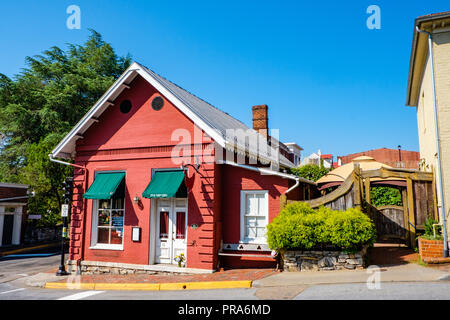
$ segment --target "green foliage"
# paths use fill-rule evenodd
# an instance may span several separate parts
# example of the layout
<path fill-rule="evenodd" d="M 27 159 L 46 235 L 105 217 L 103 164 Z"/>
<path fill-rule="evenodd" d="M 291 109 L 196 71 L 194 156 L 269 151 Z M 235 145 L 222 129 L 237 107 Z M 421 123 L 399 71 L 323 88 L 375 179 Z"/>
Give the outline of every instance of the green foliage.
<path fill-rule="evenodd" d="M 267 227 L 268 244 L 271 249 L 313 249 L 325 247 L 331 247 L 342 250 L 355 250 L 366 244 L 373 244 L 376 236 L 374 225 L 368 216 L 356 209 L 349 209 L 345 211 L 337 211 L 322 207 L 316 210 L 312 209 L 305 203 L 296 202 L 286 206 L 274 220 Z"/>
<path fill-rule="evenodd" d="M 308 179 L 312 181 L 316 181 L 326 174 L 332 170 L 332 169 L 327 168 L 313 164 L 306 164 L 308 165 L 304 165 L 297 168 L 291 168 L 291 173 L 299 177 L 302 177 Z"/>
<path fill-rule="evenodd" d="M 36 197 L 29 200 L 29 213 L 42 214 L 43 219 L 40 223 L 52 225 L 59 217 L 60 201 L 62 193 L 61 187 L 65 176 L 71 176 L 71 168 L 50 162 L 48 155 L 55 146 L 94 104 L 130 64 L 130 57 L 117 57 L 110 44 L 103 41 L 100 34 L 92 30 L 85 45 L 68 44 L 68 51 L 53 47 L 36 56 L 26 58 L 27 67 L 12 80 L 0 73 L 0 181 L 29 184 L 36 193 Z"/>
<path fill-rule="evenodd" d="M 438 224 L 438 221 L 430 217 L 425 221 L 424 227 L 425 231 L 425 233 L 420 237 L 430 240 L 441 240 L 444 238 L 441 234 L 441 229 L 442 229 L 440 225 L 436 225 L 434 228 L 436 236 L 434 236 L 433 228 L 433 224 Z"/>
<path fill-rule="evenodd" d="M 388 205 L 394 205 L 401 206 L 403 205 L 400 191 L 396 188 L 386 187 L 371 187 L 370 192 L 371 204 L 376 207 Z"/>

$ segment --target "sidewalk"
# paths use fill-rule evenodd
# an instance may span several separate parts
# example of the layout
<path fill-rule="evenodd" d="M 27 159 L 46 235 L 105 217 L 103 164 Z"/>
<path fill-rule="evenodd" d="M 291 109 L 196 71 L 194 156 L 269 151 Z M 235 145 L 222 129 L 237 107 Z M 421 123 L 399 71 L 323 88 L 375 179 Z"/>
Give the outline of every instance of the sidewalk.
<path fill-rule="evenodd" d="M 241 288 L 250 288 L 253 282 L 263 278 L 278 273 L 272 269 L 235 269 L 231 270 L 222 270 L 214 273 L 208 274 L 172 275 L 165 275 L 159 274 L 153 275 L 143 274 L 121 275 L 103 274 L 105 275 L 89 275 L 56 277 L 53 273 L 48 273 L 48 279 L 44 285 L 45 274 L 39 274 L 34 280 L 28 281 L 27 285 L 32 286 L 43 286 L 48 289 L 77 289 L 100 290 L 177 290 L 210 289 Z"/>
<path fill-rule="evenodd" d="M 84 275 L 77 277 L 57 277 L 52 273 L 47 273 L 49 279 L 45 280 L 45 274 L 37 274 L 34 282 L 34 286 L 43 286 L 49 289 L 72 289 L 95 290 L 179 290 L 202 289 L 249 288 L 307 286 L 324 284 L 365 283 L 373 273 L 370 269 L 360 270 L 321 271 L 297 272 L 276 272 L 272 269 L 242 269 L 238 270 L 229 270 L 221 271 L 211 274 L 181 275 L 148 275 L 144 274 L 126 275 Z M 381 282 L 421 282 L 450 281 L 450 274 L 449 269 L 439 269 L 421 266 L 414 263 L 403 265 L 385 266 L 378 269 Z M 33 281 L 29 280 L 27 285 L 33 285 Z"/>
<path fill-rule="evenodd" d="M 203 274 L 186 274 L 182 275 L 168 274 L 155 274 L 151 275 L 138 271 L 134 274 L 120 275 L 107 274 L 55 277 L 56 269 L 47 274 L 39 274 L 35 277 L 34 286 L 39 286 L 51 289 L 117 290 L 178 290 L 201 289 L 246 288 L 266 288 L 270 290 L 282 287 L 286 292 L 297 287 L 305 287 L 310 285 L 356 283 L 365 283 L 374 273 L 371 269 L 357 270 L 347 270 L 296 272 L 279 272 L 272 269 L 241 269 L 221 270 L 215 273 Z M 423 266 L 418 264 L 419 258 L 418 254 L 412 250 L 395 244 L 380 244 L 372 247 L 369 256 L 369 265 L 379 266 L 379 281 L 384 282 L 449 281 L 450 277 L 450 265 Z M 33 285 L 33 280 L 28 280 L 28 285 Z"/>
<path fill-rule="evenodd" d="M 253 287 L 272 287 L 279 286 L 312 285 L 328 284 L 351 283 L 366 283 L 369 278 L 374 274 L 373 270 L 369 269 L 363 270 L 348 270 L 311 272 L 283 272 L 259 280 L 253 281 Z M 379 268 L 380 282 L 409 282 L 432 281 L 450 281 L 450 272 L 422 266 L 414 263 L 402 265 L 383 266 Z"/>

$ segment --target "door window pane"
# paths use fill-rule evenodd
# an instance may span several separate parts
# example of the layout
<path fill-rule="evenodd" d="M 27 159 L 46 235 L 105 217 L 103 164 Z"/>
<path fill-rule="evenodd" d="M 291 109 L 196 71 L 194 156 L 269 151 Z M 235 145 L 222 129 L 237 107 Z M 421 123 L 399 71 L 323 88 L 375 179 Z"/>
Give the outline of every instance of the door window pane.
<path fill-rule="evenodd" d="M 160 211 L 160 238 L 168 238 L 168 234 L 169 230 L 168 231 L 169 221 L 169 212 Z"/>
<path fill-rule="evenodd" d="M 176 229 L 176 239 L 185 239 L 185 230 L 186 232 L 185 223 L 185 216 L 186 216 L 185 212 L 177 212 L 176 223 L 177 224 Z"/>

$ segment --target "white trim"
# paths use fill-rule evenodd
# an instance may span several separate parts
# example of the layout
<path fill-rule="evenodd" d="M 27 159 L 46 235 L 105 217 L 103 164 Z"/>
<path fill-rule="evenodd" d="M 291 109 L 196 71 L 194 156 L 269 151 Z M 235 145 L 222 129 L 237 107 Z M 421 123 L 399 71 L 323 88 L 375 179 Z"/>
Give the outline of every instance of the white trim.
<path fill-rule="evenodd" d="M 93 246 L 90 246 L 89 249 L 96 250 L 119 250 L 123 251 L 123 245 L 115 244 L 100 244 L 98 243 Z"/>
<path fill-rule="evenodd" d="M 144 69 L 141 73 L 142 67 L 138 69 L 138 73 L 162 94 L 169 100 L 193 122 L 204 131 L 220 145 L 225 148 L 225 141 L 220 133 L 211 127 L 207 124 L 192 111 L 180 100 L 167 88 L 165 87 L 155 78 Z M 141 66 L 137 62 L 136 65 Z"/>
<path fill-rule="evenodd" d="M 91 121 L 93 116 L 97 116 L 103 112 L 111 103 L 108 99 L 114 95 L 118 96 L 117 91 L 121 92 L 124 88 L 123 84 L 129 77 L 133 76 L 133 80 L 138 73 L 142 77 L 173 104 L 196 125 L 214 140 L 220 146 L 225 149 L 231 146 L 238 152 L 242 149 L 233 143 L 227 142 L 221 133 L 211 126 L 194 112 L 168 88 L 165 86 L 144 67 L 134 61 L 130 66 L 86 114 L 59 143 L 53 150 L 50 157 L 68 158 L 73 157 L 75 150 L 75 141 L 80 137 L 76 136 L 83 133 L 96 121 Z M 258 153 L 254 154 L 249 150 L 243 150 L 243 152 L 248 152 L 250 157 L 255 156 L 264 161 L 273 162 L 281 162 L 283 166 L 293 167 L 292 163 L 281 158 L 279 152 L 274 157 L 271 153 L 268 157 Z M 70 153 L 61 151 L 66 147 L 68 143 L 73 143 L 73 150 L 70 150 Z"/>
<path fill-rule="evenodd" d="M 267 244 L 267 239 L 257 238 L 253 239 L 245 238 L 245 219 L 244 217 L 246 209 L 246 195 L 251 194 L 263 194 L 264 196 L 266 211 L 264 214 L 266 221 L 266 227 L 269 222 L 269 194 L 268 190 L 241 190 L 240 195 L 240 204 L 241 202 L 240 210 L 240 239 L 239 243 L 246 244 Z"/>
<path fill-rule="evenodd" d="M 221 146 L 225 148 L 225 141 L 220 133 L 208 125 L 192 111 L 171 92 L 141 66 L 134 61 L 127 70 L 116 81 L 98 101 L 61 141 L 53 150 L 51 154 L 55 157 L 68 158 L 60 154 L 62 150 L 78 134 L 85 132 L 92 123 L 89 123 L 92 117 L 96 115 L 101 108 L 106 107 L 110 105 L 109 98 L 116 93 L 117 90 L 125 88 L 122 85 L 127 78 L 135 72 L 141 76 L 177 107 L 181 111 L 192 121 L 210 136 Z M 88 127 L 84 128 L 86 124 Z"/>
<path fill-rule="evenodd" d="M 87 128 L 83 131 L 84 127 L 97 113 L 102 107 L 110 105 L 109 98 L 121 87 L 121 92 L 124 88 L 121 86 L 129 77 L 134 75 L 135 68 L 138 64 L 134 63 L 127 68 L 127 69 L 113 84 L 85 115 L 72 129 L 60 142 L 53 150 L 51 154 L 55 157 L 68 158 L 62 154 L 67 155 L 69 154 L 60 151 L 79 133 L 83 133 Z M 94 122 L 94 120 L 88 127 Z"/>
<path fill-rule="evenodd" d="M 19 245 L 20 243 L 22 224 L 23 207 L 25 204 L 2 203 L 0 206 L 0 246 L 2 246 L 3 237 L 4 219 L 4 215 L 13 215 L 13 229 L 11 241 L 11 245 Z M 5 207 L 14 207 L 17 209 L 13 212 L 5 212 Z"/>
<path fill-rule="evenodd" d="M 261 174 L 275 175 L 280 177 L 297 181 L 297 180 L 306 183 L 310 184 L 315 185 L 316 183 L 310 180 L 300 177 L 293 175 L 280 172 L 268 169 L 267 168 L 255 167 L 243 164 L 239 164 L 232 161 L 226 160 L 222 160 L 217 162 L 219 163 L 217 164 L 224 164 L 239 167 L 250 170 L 258 172 Z"/>
<path fill-rule="evenodd" d="M 152 198 L 151 200 L 150 198 L 150 228 L 149 233 L 150 231 L 149 240 L 149 265 L 151 265 L 155 264 L 156 258 L 156 226 L 156 220 L 157 222 L 156 215 L 156 209 L 157 203 L 156 199 Z"/>

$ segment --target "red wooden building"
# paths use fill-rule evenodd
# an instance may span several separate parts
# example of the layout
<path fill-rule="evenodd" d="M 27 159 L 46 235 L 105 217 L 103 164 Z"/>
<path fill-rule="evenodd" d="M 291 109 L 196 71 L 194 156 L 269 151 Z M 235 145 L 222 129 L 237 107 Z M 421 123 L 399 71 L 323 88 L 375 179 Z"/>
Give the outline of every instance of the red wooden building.
<path fill-rule="evenodd" d="M 267 257 L 270 253 L 265 239 L 265 227 L 279 212 L 281 195 L 286 194 L 289 199 L 302 199 L 315 184 L 284 172 L 293 165 L 287 148 L 268 135 L 267 106 L 253 107 L 253 126 L 259 133 L 138 63 L 133 63 L 55 148 L 50 156 L 53 161 L 68 164 L 67 159 L 74 167 L 74 192 L 71 219 L 69 261 L 78 265 L 84 261 L 95 262 L 99 265 L 109 262 L 140 265 L 163 265 L 175 263 L 175 257 L 182 253 L 186 256 L 186 268 L 215 270 L 219 264 L 233 266 L 265 266 L 274 264 L 274 260 Z M 235 132 L 246 132 L 244 138 Z"/>

